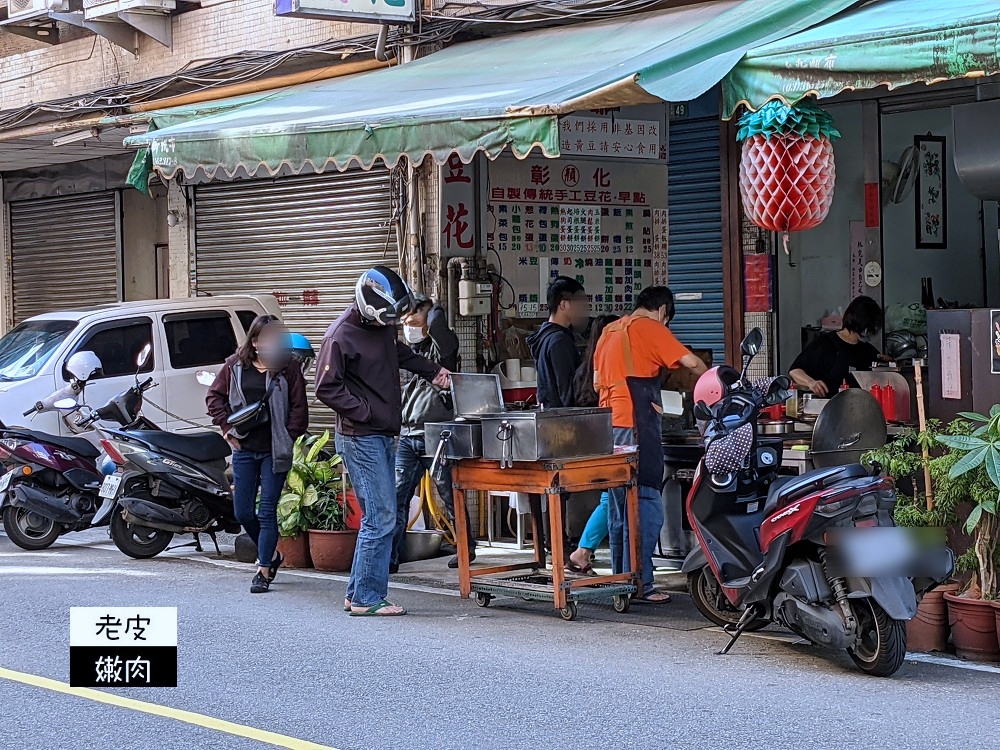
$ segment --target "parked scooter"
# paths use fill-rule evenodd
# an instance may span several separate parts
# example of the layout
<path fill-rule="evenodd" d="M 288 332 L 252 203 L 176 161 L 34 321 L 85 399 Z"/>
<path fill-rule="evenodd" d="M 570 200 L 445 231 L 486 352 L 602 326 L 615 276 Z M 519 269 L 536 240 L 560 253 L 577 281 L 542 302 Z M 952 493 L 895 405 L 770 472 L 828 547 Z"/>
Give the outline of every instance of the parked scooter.
<path fill-rule="evenodd" d="M 159 429 L 141 416 L 142 395 L 152 384 L 151 379 L 140 383 L 117 395 L 100 409 L 92 410 L 83 402 L 86 383 L 101 371 L 101 362 L 93 352 L 85 351 L 72 355 L 66 366 L 71 378 L 69 385 L 55 392 L 25 412 L 24 417 L 50 411 L 61 412 L 68 426 L 80 436 L 73 437 L 54 435 L 21 427 L 0 426 L 0 459 L 8 470 L 0 478 L 0 499 L 4 528 L 10 540 L 23 549 L 35 551 L 47 548 L 62 534 L 108 524 L 114 501 L 101 495 L 102 475 L 94 464 L 99 455 L 94 431 L 87 428 L 96 420 L 109 420 L 132 429 Z"/>
<path fill-rule="evenodd" d="M 167 547 L 176 533 L 193 533 L 196 550 L 201 551 L 199 534 L 207 533 L 219 551 L 216 534 L 220 531 L 237 535 L 241 530 L 234 511 L 231 479 L 227 471 L 227 460 L 231 453 L 230 446 L 219 433 L 211 431 L 177 434 L 138 432 L 100 427 L 102 447 L 114 468 L 105 481 L 117 497 L 117 506 L 110 523 L 110 535 L 119 549 L 135 559 L 153 558 Z M 289 354 L 305 373 L 316 354 L 304 336 L 293 332 L 289 339 Z M 199 383 L 208 386 L 215 380 L 215 373 L 202 371 L 195 374 Z"/>
<path fill-rule="evenodd" d="M 743 342 L 744 367 L 742 374 L 729 367 L 710 374 L 718 400 L 710 406 L 703 399 L 695 405 L 695 416 L 705 423 L 705 452 L 687 500 L 686 513 L 700 545 L 684 563 L 695 605 L 710 620 L 725 627 L 732 639 L 721 653 L 727 653 L 743 633 L 777 622 L 818 646 L 845 650 L 862 672 L 887 677 L 901 668 L 906 652 L 906 622 L 916 614 L 917 596 L 947 578 L 953 567 L 952 551 L 941 545 L 917 555 L 902 531 L 891 532 L 896 497 L 893 480 L 858 464 L 818 469 L 791 479 L 777 476 L 782 450 L 780 441 L 759 437 L 756 422 L 762 409 L 785 401 L 790 395 L 788 378 L 780 377 L 751 386 L 745 379 L 749 363 L 762 347 L 762 334 L 755 328 Z M 883 540 L 890 541 L 876 567 L 870 559 L 857 559 L 857 547 L 870 551 Z M 908 577 L 918 564 L 920 579 Z"/>

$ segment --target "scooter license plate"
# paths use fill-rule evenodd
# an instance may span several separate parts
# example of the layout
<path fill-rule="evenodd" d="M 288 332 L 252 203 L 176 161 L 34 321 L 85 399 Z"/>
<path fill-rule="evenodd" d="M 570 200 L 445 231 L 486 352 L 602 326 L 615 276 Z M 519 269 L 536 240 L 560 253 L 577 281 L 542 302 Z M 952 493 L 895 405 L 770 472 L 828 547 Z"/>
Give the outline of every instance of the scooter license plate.
<path fill-rule="evenodd" d="M 112 474 L 105 477 L 98 494 L 102 498 L 115 499 L 117 495 L 122 479 L 121 475 L 117 474 Z"/>
<path fill-rule="evenodd" d="M 6 492 L 9 487 L 12 480 L 16 471 L 17 470 L 10 470 L 0 477 L 0 494 Z"/>

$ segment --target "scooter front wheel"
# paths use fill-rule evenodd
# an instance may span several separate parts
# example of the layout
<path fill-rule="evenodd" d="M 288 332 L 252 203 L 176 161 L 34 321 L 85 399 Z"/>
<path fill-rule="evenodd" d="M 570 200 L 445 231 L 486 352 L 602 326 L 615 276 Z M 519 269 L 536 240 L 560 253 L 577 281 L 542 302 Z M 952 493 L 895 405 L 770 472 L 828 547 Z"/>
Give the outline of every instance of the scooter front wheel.
<path fill-rule="evenodd" d="M 689 590 L 696 608 L 708 620 L 721 627 L 734 626 L 738 623 L 743 613 L 742 609 L 735 608 L 726 598 L 710 567 L 707 565 L 689 574 L 688 579 Z M 756 618 L 744 627 L 744 631 L 759 631 L 770 623 L 763 618 Z"/>
<path fill-rule="evenodd" d="M 888 677 L 895 673 L 904 663 L 906 651 L 906 625 L 904 621 L 892 619 L 878 603 L 871 598 L 852 600 L 851 605 L 858 623 L 859 641 L 857 645 L 848 649 L 848 653 L 858 668 L 864 672 L 873 676 Z"/>
<path fill-rule="evenodd" d="M 22 507 L 8 505 L 3 511 L 3 524 L 6 534 L 14 544 L 23 549 L 33 551 L 45 549 L 51 546 L 62 533 L 62 527 L 53 520 Z"/>
<path fill-rule="evenodd" d="M 116 546 L 125 554 L 135 559 L 146 559 L 154 557 L 164 550 L 169 544 L 173 536 L 172 532 L 129 523 L 124 519 L 120 510 L 116 510 L 112 515 L 110 523 L 110 534 Z"/>

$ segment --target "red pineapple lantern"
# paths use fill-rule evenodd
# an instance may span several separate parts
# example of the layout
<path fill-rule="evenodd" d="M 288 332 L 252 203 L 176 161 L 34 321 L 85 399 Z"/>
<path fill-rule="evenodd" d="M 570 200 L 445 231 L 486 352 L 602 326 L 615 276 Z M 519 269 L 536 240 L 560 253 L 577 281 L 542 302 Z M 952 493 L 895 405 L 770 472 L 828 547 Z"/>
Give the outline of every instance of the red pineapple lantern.
<path fill-rule="evenodd" d="M 743 142 L 740 172 L 740 191 L 745 211 L 752 222 L 760 227 L 785 234 L 785 252 L 789 233 L 817 227 L 826 217 L 832 204 L 835 180 L 835 166 L 832 140 L 841 136 L 834 126 L 832 117 L 809 99 L 791 107 L 779 101 L 768 102 L 759 111 L 747 113 L 740 119 L 737 139 Z"/>

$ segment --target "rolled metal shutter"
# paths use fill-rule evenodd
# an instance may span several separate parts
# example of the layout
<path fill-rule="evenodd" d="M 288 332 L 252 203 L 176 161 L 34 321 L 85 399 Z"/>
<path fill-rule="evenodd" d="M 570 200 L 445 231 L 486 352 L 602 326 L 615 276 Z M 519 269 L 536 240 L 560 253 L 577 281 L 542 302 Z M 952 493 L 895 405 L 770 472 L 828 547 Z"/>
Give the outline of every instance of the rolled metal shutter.
<path fill-rule="evenodd" d="M 13 202 L 9 204 L 10 221 L 13 309 L 15 324 L 40 313 L 119 302 L 119 251 L 116 192 L 108 191 Z"/>
<path fill-rule="evenodd" d="M 711 349 L 715 363 L 725 362 L 725 319 L 723 292 L 721 163 L 718 120 L 714 118 L 672 121 L 670 125 L 669 184 L 669 232 L 668 267 L 669 285 L 674 294 L 682 296 L 677 302 L 677 314 L 669 327 L 688 348 Z"/>
<path fill-rule="evenodd" d="M 203 185 L 195 188 L 195 290 L 202 294 L 276 293 L 283 304 L 282 317 L 292 331 L 304 333 L 318 352 L 325 330 L 353 300 L 355 284 L 360 273 L 375 264 L 398 267 L 396 237 L 392 216 L 390 174 L 385 168 L 295 177 Z M 310 380 L 310 423 L 317 429 L 333 426 L 333 412 L 315 402 Z"/>

